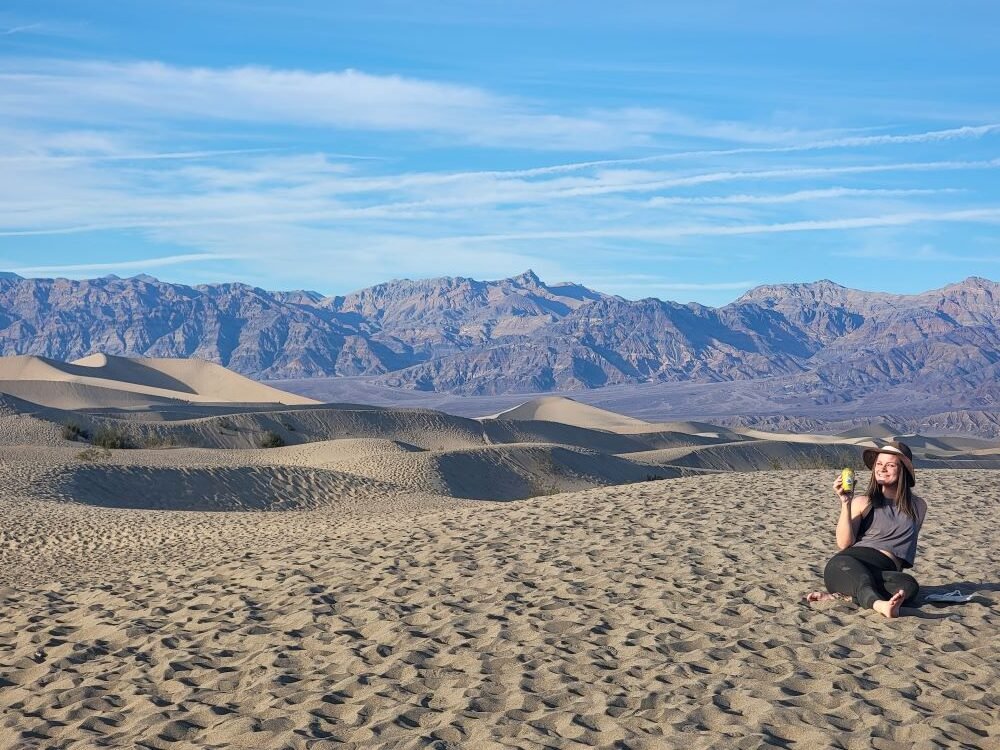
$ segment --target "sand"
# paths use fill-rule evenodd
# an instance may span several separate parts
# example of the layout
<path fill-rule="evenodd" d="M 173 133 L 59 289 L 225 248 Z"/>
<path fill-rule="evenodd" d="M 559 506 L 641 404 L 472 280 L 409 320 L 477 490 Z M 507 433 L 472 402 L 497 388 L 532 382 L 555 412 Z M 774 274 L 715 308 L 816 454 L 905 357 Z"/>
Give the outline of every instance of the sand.
<path fill-rule="evenodd" d="M 711 425 L 635 424 L 575 411 L 574 425 L 550 421 L 529 407 L 521 419 L 467 420 L 424 410 L 307 405 L 288 410 L 276 402 L 173 420 L 167 412 L 96 414 L 34 406 L 32 400 L 0 399 L 0 706 L 0 748 L 738 748 L 783 747 L 885 748 L 1000 747 L 1000 547 L 996 542 L 1000 471 L 988 468 L 927 468 L 948 461 L 991 466 L 998 446 L 978 441 L 916 441 L 919 490 L 930 506 L 914 572 L 926 592 L 960 589 L 976 596 L 969 604 L 908 608 L 893 622 L 842 601 L 805 603 L 833 549 L 838 503 L 829 488 L 835 472 L 818 466 L 861 451 L 866 435 L 832 441 L 711 430 Z M 210 444 L 104 451 L 62 438 L 60 423 L 69 416 Z M 290 445 L 267 450 L 213 442 L 221 418 L 246 446 L 265 424 L 286 424 Z"/>
<path fill-rule="evenodd" d="M 831 547 L 835 499 L 816 489 L 828 478 L 824 472 L 781 472 L 682 478 L 504 504 L 398 505 L 366 512 L 200 513 L 113 510 L 68 504 L 4 502 L 1 650 L 2 747 L 649 747 L 894 747 L 989 746 L 1000 738 L 1000 650 L 997 641 L 1000 558 L 989 519 L 997 516 L 996 472 L 943 470 L 922 473 L 927 498 L 950 496 L 950 502 L 932 506 L 916 571 L 926 586 L 979 592 L 975 603 L 938 609 L 927 605 L 892 623 L 842 602 L 806 605 L 800 597 L 816 584 Z M 803 525 L 824 529 L 805 541 L 794 531 Z"/>
<path fill-rule="evenodd" d="M 0 357 L 0 391 L 41 405 L 64 409 L 135 408 L 157 405 L 195 403 L 271 402 L 287 404 L 316 404 L 315 400 L 292 394 L 258 383 L 212 363 L 195 359 L 133 358 L 95 354 L 67 363 L 38 356 L 20 356 Z"/>

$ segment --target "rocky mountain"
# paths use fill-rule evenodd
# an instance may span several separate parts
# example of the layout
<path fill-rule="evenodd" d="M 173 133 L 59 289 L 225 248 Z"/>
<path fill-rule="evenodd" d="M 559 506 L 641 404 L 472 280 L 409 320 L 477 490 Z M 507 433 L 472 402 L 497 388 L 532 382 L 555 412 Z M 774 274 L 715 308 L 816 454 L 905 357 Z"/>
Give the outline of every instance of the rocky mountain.
<path fill-rule="evenodd" d="M 745 379 L 804 371 L 798 360 L 812 352 L 808 342 L 779 316 L 751 305 L 735 310 L 718 310 L 694 304 L 684 305 L 652 299 L 630 301 L 611 296 L 580 307 L 558 321 L 535 330 L 530 336 L 516 336 L 496 341 L 494 346 L 471 349 L 381 377 L 380 381 L 393 386 L 429 390 L 444 390 L 478 395 L 511 392 L 566 390 L 647 382 Z"/>
<path fill-rule="evenodd" d="M 610 385 L 695 382 L 757 382 L 799 402 L 828 403 L 907 386 L 912 392 L 929 394 L 947 407 L 990 409 L 1000 402 L 1000 284 L 976 277 L 929 292 L 907 296 L 848 289 L 828 281 L 758 287 L 722 309 L 650 299 L 630 301 L 571 284 L 547 285 L 531 272 L 494 282 L 457 278 L 391 281 L 344 296 L 328 297 L 309 291 L 272 292 L 238 283 L 192 286 L 168 284 L 147 276 L 85 280 L 29 279 L 0 273 L 0 355 L 33 354 L 68 361 L 97 352 L 126 356 L 199 357 L 259 379 L 365 376 L 372 382 L 410 390 L 488 395 L 597 388 Z"/>
<path fill-rule="evenodd" d="M 392 386 L 479 395 L 538 390 L 568 390 L 630 383 L 745 380 L 784 376 L 780 387 L 785 394 L 825 401 L 854 398 L 876 389 L 914 383 L 917 390 L 969 398 L 986 409 L 998 403 L 1000 361 L 1000 284 L 976 277 L 920 295 L 894 295 L 853 290 L 828 282 L 757 287 L 731 304 L 718 309 L 653 300 L 629 301 L 610 297 L 579 308 L 559 322 L 538 330 L 530 339 L 501 342 L 487 350 L 471 350 L 437 359 L 381 377 L 379 382 Z M 516 383 L 521 373 L 530 373 L 533 381 Z"/>
<path fill-rule="evenodd" d="M 262 379 L 328 376 L 378 375 L 509 338 L 523 338 L 603 295 L 574 284 L 546 285 L 530 271 L 515 278 L 489 282 L 460 278 L 389 282 L 345 296 L 328 297 L 309 291 L 270 292 L 240 283 L 192 286 L 169 284 L 144 275 L 126 279 L 110 276 L 92 280 L 24 279 L 13 274 L 0 275 L 0 355 L 31 354 L 67 361 L 96 352 L 126 356 L 195 357 L 221 364 L 240 373 Z"/>

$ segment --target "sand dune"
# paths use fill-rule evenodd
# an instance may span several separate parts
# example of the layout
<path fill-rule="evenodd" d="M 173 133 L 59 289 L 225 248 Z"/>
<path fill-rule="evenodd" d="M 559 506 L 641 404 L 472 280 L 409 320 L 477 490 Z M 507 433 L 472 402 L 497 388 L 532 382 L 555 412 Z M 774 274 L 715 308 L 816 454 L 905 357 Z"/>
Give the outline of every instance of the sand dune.
<path fill-rule="evenodd" d="M 267 402 L 289 404 L 313 404 L 318 402 L 258 383 L 212 363 L 191 359 L 128 358 L 97 354 L 67 364 L 38 356 L 0 357 L 0 390 L 36 404 L 68 409 L 136 408 L 173 403 Z"/>
<path fill-rule="evenodd" d="M 506 421 L 546 421 L 592 429 L 613 431 L 620 428 L 642 428 L 650 426 L 647 422 L 578 402 L 566 397 L 547 396 L 528 401 L 513 408 L 481 419 L 488 419 Z"/>
<path fill-rule="evenodd" d="M 883 422 L 877 422 L 866 426 L 854 428 L 850 430 L 839 433 L 839 437 L 848 438 L 873 438 L 887 440 L 891 439 L 897 434 L 893 427 Z"/>
<path fill-rule="evenodd" d="M 78 502 L 109 507 L 194 511 L 257 510 L 266 511 L 315 509 L 355 502 L 383 503 L 391 498 L 409 494 L 488 500 L 511 500 L 605 486 L 679 476 L 686 470 L 569 446 L 537 444 L 518 444 L 449 450 L 426 450 L 391 440 L 343 439 L 270 449 L 223 450 L 194 448 L 109 450 L 65 447 L 42 456 L 27 448 L 0 449 L 0 461 L 28 470 L 7 477 L 7 490 L 49 501 Z"/>
<path fill-rule="evenodd" d="M 531 400 L 500 413 L 481 418 L 487 425 L 491 421 L 510 423 L 538 422 L 555 423 L 565 426 L 572 426 L 589 430 L 610 432 L 625 435 L 634 435 L 658 433 L 677 433 L 723 440 L 738 440 L 742 431 L 728 430 L 708 423 L 689 421 L 659 422 L 649 422 L 581 403 L 565 397 L 548 396 Z"/>
<path fill-rule="evenodd" d="M 142 391 L 94 385 L 82 382 L 38 380 L 0 380 L 0 391 L 13 395 L 36 404 L 65 410 L 88 409 L 142 409 L 158 406 L 181 403 L 179 399 L 167 395 L 162 391 L 156 394 L 148 390 Z"/>
<path fill-rule="evenodd" d="M 730 429 L 705 422 L 689 421 L 669 421 L 665 422 L 648 423 L 644 428 L 635 427 L 618 429 L 618 431 L 627 434 L 643 432 L 663 432 L 678 433 L 724 441 L 742 440 L 743 435 L 741 430 Z"/>
<path fill-rule="evenodd" d="M 835 444 L 755 440 L 688 448 L 676 448 L 625 454 L 629 459 L 655 464 L 733 472 L 744 472 L 789 469 L 831 468 L 852 466 L 864 472 L 860 448 L 849 444 Z"/>
<path fill-rule="evenodd" d="M 262 439 L 269 434 L 277 435 L 288 445 L 345 438 L 387 439 L 415 445 L 422 449 L 442 449 L 481 446 L 487 443 L 481 424 L 476 421 L 423 410 L 372 409 L 363 407 L 332 408 L 321 405 L 314 407 L 299 407 L 293 410 L 264 409 L 260 410 L 235 409 L 231 411 L 208 408 L 191 412 L 211 415 L 167 421 L 152 421 L 122 413 L 106 414 L 66 410 L 37 412 L 60 423 L 71 422 L 92 435 L 104 427 L 120 434 L 134 447 L 196 447 L 226 449 L 244 449 L 258 447 Z"/>
<path fill-rule="evenodd" d="M 184 467 L 116 466 L 98 462 L 66 467 L 46 478 L 48 486 L 34 494 L 52 498 L 108 507 L 189 511 L 312 510 L 371 498 L 385 499 L 399 494 L 399 488 L 355 475 L 328 470 L 280 466 L 230 467 Z"/>
<path fill-rule="evenodd" d="M 53 420 L 53 414 L 30 403 L 9 394 L 0 393 L 0 446 L 26 445 L 35 446 L 56 446 L 64 444 L 58 423 L 58 411 Z"/>
<path fill-rule="evenodd" d="M 968 467 L 1000 466 L 1000 443 L 909 436 L 929 511 L 914 571 L 926 591 L 960 589 L 977 595 L 971 604 L 938 609 L 926 603 L 893 623 L 843 602 L 803 603 L 833 551 L 838 502 L 829 489 L 834 467 L 861 464 L 861 450 L 875 435 L 836 438 L 726 430 L 702 423 L 642 423 L 561 403 L 536 404 L 498 419 L 471 420 L 427 410 L 338 405 L 164 403 L 116 410 L 92 391 L 103 389 L 154 400 L 156 391 L 216 398 L 229 381 L 209 368 L 95 360 L 62 365 L 24 360 L 17 382 L 69 389 L 93 411 L 59 409 L 6 395 L 0 402 L 0 748 L 340 748 L 362 750 L 425 748 L 642 748 L 872 747 L 990 747 L 1000 743 L 994 688 L 1000 676 L 997 640 L 1000 558 L 992 522 L 1000 511 L 999 472 Z M 89 443 L 100 428 L 118 431 L 135 448 L 107 450 Z M 269 432 L 288 443 L 282 447 L 256 448 Z M 73 421 L 82 439 L 66 440 L 63 425 Z M 563 409 L 573 423 L 551 421 Z"/>

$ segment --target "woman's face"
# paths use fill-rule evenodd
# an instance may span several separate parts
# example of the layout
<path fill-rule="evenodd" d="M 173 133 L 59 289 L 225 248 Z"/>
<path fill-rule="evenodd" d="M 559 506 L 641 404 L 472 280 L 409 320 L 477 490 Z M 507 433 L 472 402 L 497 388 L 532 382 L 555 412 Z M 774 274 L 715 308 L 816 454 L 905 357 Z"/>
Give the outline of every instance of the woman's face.
<path fill-rule="evenodd" d="M 893 485 L 897 483 L 902 466 L 900 459 L 896 456 L 891 454 L 879 454 L 873 466 L 876 481 L 881 485 Z"/>

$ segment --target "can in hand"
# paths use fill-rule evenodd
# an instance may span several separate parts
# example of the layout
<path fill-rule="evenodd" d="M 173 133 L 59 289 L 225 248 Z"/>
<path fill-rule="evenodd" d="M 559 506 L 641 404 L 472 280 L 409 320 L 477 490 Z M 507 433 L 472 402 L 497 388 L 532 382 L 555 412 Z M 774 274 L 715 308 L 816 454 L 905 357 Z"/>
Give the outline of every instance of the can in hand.
<path fill-rule="evenodd" d="M 855 486 L 855 472 L 850 468 L 844 468 L 841 473 L 841 488 L 846 493 L 853 494 Z"/>

